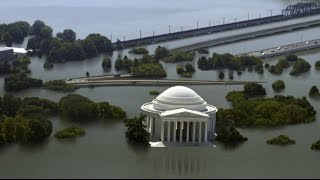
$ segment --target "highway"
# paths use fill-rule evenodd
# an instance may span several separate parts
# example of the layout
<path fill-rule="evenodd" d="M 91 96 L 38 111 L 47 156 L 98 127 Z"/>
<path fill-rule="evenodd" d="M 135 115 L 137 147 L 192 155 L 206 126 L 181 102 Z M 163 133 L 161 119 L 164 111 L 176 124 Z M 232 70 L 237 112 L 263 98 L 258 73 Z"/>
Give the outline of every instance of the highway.
<path fill-rule="evenodd" d="M 255 56 L 261 58 L 267 58 L 284 55 L 288 54 L 312 49 L 320 48 L 320 39 L 316 39 L 316 40 L 305 41 L 303 42 L 281 46 L 261 50 L 247 53 L 244 54 L 249 55 Z M 238 54 L 241 55 L 243 54 Z"/>
<path fill-rule="evenodd" d="M 201 48 L 207 48 L 219 45 L 238 41 L 248 39 L 250 39 L 262 36 L 270 35 L 283 32 L 295 30 L 296 29 L 305 28 L 318 25 L 320 24 L 320 19 L 301 23 L 300 23 L 283 26 L 281 27 L 271 28 L 259 31 L 241 34 L 227 37 L 221 38 L 216 39 L 205 42 L 189 45 L 170 50 L 171 52 L 182 51 L 190 51 L 195 50 Z"/>

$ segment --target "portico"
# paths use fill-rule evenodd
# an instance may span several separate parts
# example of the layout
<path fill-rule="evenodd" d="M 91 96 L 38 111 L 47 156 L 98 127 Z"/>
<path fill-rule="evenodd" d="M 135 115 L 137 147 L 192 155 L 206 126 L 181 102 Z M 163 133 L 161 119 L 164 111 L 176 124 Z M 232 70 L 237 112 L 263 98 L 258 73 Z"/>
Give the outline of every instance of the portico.
<path fill-rule="evenodd" d="M 146 127 L 146 129 L 150 134 L 151 141 L 160 141 L 168 143 L 205 143 L 215 138 L 215 115 L 217 111 L 216 107 L 209 105 L 197 94 L 192 90 L 186 87 L 180 86 L 176 86 L 166 90 L 150 103 L 146 103 L 141 107 L 146 117 L 145 121 L 143 122 Z"/>

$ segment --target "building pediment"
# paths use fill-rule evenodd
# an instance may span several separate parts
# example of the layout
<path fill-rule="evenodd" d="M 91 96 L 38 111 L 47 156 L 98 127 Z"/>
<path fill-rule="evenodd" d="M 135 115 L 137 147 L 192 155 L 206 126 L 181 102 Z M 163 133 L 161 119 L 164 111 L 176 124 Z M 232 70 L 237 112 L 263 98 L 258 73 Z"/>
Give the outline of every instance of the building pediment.
<path fill-rule="evenodd" d="M 201 112 L 188 109 L 184 108 L 180 108 L 178 109 L 170 110 L 160 113 L 160 116 L 163 117 L 209 117 L 209 115 L 205 113 Z"/>

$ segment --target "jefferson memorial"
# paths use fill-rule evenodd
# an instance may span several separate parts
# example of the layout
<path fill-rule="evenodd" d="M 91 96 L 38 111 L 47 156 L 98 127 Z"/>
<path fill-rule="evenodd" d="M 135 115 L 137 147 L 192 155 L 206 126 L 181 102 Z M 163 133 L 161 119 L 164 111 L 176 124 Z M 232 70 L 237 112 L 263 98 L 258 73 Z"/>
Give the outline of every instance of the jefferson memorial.
<path fill-rule="evenodd" d="M 160 141 L 164 143 L 204 143 L 215 138 L 215 128 L 217 108 L 215 106 L 207 104 L 198 94 L 188 87 L 180 86 L 174 86 L 166 90 L 158 96 L 152 102 L 146 103 L 141 106 L 142 112 L 147 116 L 143 123 L 146 127 L 146 129 L 150 134 L 150 141 Z"/>

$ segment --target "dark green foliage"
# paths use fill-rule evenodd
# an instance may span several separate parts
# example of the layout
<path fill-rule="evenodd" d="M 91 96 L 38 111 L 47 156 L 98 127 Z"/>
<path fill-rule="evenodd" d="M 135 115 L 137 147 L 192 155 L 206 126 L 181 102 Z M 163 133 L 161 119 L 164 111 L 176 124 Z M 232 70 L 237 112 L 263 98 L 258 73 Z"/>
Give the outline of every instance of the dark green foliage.
<path fill-rule="evenodd" d="M 287 56 L 286 54 L 286 59 L 287 61 L 294 62 L 298 60 L 298 56 L 297 56 L 294 54 L 288 54 Z"/>
<path fill-rule="evenodd" d="M 11 65 L 6 61 L 2 62 L 0 62 L 0 75 L 3 75 L 11 73 Z"/>
<path fill-rule="evenodd" d="M 133 67 L 132 73 L 134 77 L 138 77 L 155 78 L 163 78 L 167 76 L 167 74 L 165 70 L 163 68 L 162 64 L 155 64 L 152 63 L 148 64 L 143 64 L 139 66 L 135 67 Z"/>
<path fill-rule="evenodd" d="M 59 138 L 74 138 L 78 136 L 82 136 L 85 135 L 85 130 L 81 128 L 74 126 L 70 126 L 72 127 L 66 128 L 64 129 L 59 131 L 54 134 L 54 137 Z"/>
<path fill-rule="evenodd" d="M 135 117 L 131 119 L 126 119 L 125 121 L 125 125 L 127 128 L 125 135 L 126 133 L 126 138 L 131 142 L 138 143 L 136 144 L 148 145 L 149 143 L 149 136 L 150 136 L 149 132 L 146 131 L 145 127 L 142 123 L 144 120 L 145 116 L 141 114 L 140 115 L 139 117 Z"/>
<path fill-rule="evenodd" d="M 275 66 L 273 64 L 269 70 L 270 73 L 275 74 L 280 74 L 282 73 L 284 68 L 288 68 L 290 65 L 287 59 L 280 59 Z"/>
<path fill-rule="evenodd" d="M 70 42 L 74 42 L 76 39 L 76 34 L 73 30 L 69 29 L 65 29 L 61 34 L 61 32 L 56 35 L 59 40 L 61 41 Z"/>
<path fill-rule="evenodd" d="M 164 47 L 158 46 L 155 51 L 154 59 L 155 58 L 157 60 L 163 59 L 169 56 L 169 51 Z"/>
<path fill-rule="evenodd" d="M 18 74 L 13 74 L 8 77 L 5 78 L 5 83 L 4 87 L 6 91 L 19 91 L 25 89 L 37 87 L 41 87 L 42 85 L 42 80 L 37 79 L 28 77 L 26 73 L 16 73 Z"/>
<path fill-rule="evenodd" d="M 111 62 L 110 58 L 104 58 L 102 62 L 102 66 L 104 70 L 111 68 Z"/>
<path fill-rule="evenodd" d="M 239 91 L 232 91 L 230 92 L 226 95 L 226 97 L 227 101 L 231 102 L 235 102 L 243 100 L 247 100 L 247 98 L 243 92 Z"/>
<path fill-rule="evenodd" d="M 84 50 L 85 53 L 88 58 L 97 56 L 98 54 L 97 48 L 96 47 L 93 41 L 91 40 L 86 39 L 82 41 L 81 40 L 81 45 L 83 50 Z"/>
<path fill-rule="evenodd" d="M 15 116 L 17 112 L 21 105 L 21 99 L 18 97 L 16 97 L 9 93 L 8 93 L 4 95 L 2 99 L 1 97 L 1 109 L 3 114 L 7 116 Z"/>
<path fill-rule="evenodd" d="M 79 121 L 94 121 L 98 119 L 98 108 L 96 104 L 87 98 L 80 95 L 74 94 L 70 94 L 66 96 L 65 96 L 60 99 L 59 106 L 60 110 L 62 114 L 63 115 L 70 119 L 70 120 L 78 122 Z"/>
<path fill-rule="evenodd" d="M 318 141 L 314 143 L 311 145 L 311 149 L 316 150 L 320 150 L 320 140 L 318 140 Z"/>
<path fill-rule="evenodd" d="M 312 87 L 309 92 L 309 96 L 314 97 L 319 97 L 320 95 L 319 91 L 317 87 L 318 86 L 312 86 Z"/>
<path fill-rule="evenodd" d="M 320 70 L 320 61 L 316 61 L 315 65 L 315 69 L 318 70 Z"/>
<path fill-rule="evenodd" d="M 278 137 L 271 139 L 265 142 L 268 144 L 281 145 L 295 144 L 296 143 L 295 140 L 292 140 L 288 137 L 284 135 L 279 135 Z"/>
<path fill-rule="evenodd" d="M 67 83 L 63 80 L 54 80 L 46 82 L 43 85 L 44 88 L 47 89 L 53 90 L 55 91 L 72 92 L 76 90 L 77 88 L 77 86 L 76 85 Z"/>
<path fill-rule="evenodd" d="M 232 55 L 228 53 L 222 54 L 213 53 L 212 57 L 207 58 L 203 57 L 199 58 L 198 63 L 198 68 L 202 70 L 218 69 L 222 69 L 226 68 L 232 70 L 240 71 L 244 70 L 246 66 L 252 67 L 250 66 L 255 66 L 255 70 L 259 73 L 263 73 L 263 67 L 261 59 L 258 58 L 253 56 L 243 56 L 237 57 Z"/>
<path fill-rule="evenodd" d="M 308 62 L 301 58 L 299 58 L 295 63 L 293 66 L 293 70 L 290 73 L 290 75 L 294 75 L 296 76 L 301 74 L 302 73 L 306 72 L 310 70 L 311 66 Z"/>
<path fill-rule="evenodd" d="M 13 42 L 12 37 L 9 32 L 7 32 L 3 34 L 1 38 L 1 41 L 4 42 L 5 45 L 9 47 L 13 46 L 12 45 L 12 40 Z"/>
<path fill-rule="evenodd" d="M 60 111 L 63 115 L 71 120 L 78 122 L 79 121 L 88 121 L 86 122 L 94 121 L 100 119 L 102 120 L 107 119 L 122 119 L 126 118 L 126 112 L 121 109 L 121 108 L 117 106 L 111 105 L 107 102 L 105 102 L 95 103 L 90 100 L 87 98 L 80 95 L 74 94 L 70 94 L 66 96 L 62 98 L 61 98 L 59 103 Z"/>
<path fill-rule="evenodd" d="M 115 60 L 115 65 L 114 65 L 116 70 L 118 71 L 121 70 L 126 70 L 127 72 L 131 72 L 131 69 L 133 65 L 133 61 L 126 56 L 125 55 L 123 59 L 121 59 L 120 55 L 116 61 Z"/>
<path fill-rule="evenodd" d="M 179 65 L 178 66 L 177 64 L 176 69 L 177 74 L 181 74 L 179 75 L 183 74 L 184 71 L 183 66 Z"/>
<path fill-rule="evenodd" d="M 36 35 L 39 36 L 41 32 L 41 29 L 45 27 L 46 26 L 44 22 L 40 20 L 36 20 L 33 24 L 31 28 L 31 32 Z"/>
<path fill-rule="evenodd" d="M 310 64 L 303 59 L 301 58 L 299 58 L 293 66 L 293 71 L 289 74 L 293 75 L 297 75 L 301 73 L 309 71 L 309 70 L 311 66 Z"/>
<path fill-rule="evenodd" d="M 278 80 L 276 81 L 272 84 L 272 88 L 276 91 L 278 92 L 284 89 L 285 88 L 285 84 L 282 80 Z"/>
<path fill-rule="evenodd" d="M 255 83 L 249 83 L 244 85 L 244 93 L 247 97 L 260 96 L 266 95 L 266 92 L 264 88 L 261 84 Z"/>
<path fill-rule="evenodd" d="M 234 125 L 234 121 L 235 117 L 228 112 L 231 110 L 220 109 L 218 110 L 216 126 L 217 126 L 217 135 L 216 140 L 226 143 L 230 144 L 234 144 L 248 140 L 247 138 L 242 136 L 235 128 Z"/>
<path fill-rule="evenodd" d="M 58 104 L 52 101 L 45 99 L 41 99 L 37 97 L 27 97 L 22 100 L 22 101 L 17 112 L 20 116 L 21 115 L 25 117 L 37 117 L 52 116 L 58 114 L 59 110 Z"/>
<path fill-rule="evenodd" d="M 229 79 L 232 80 L 234 79 L 233 72 L 234 71 L 230 71 L 229 74 Z"/>
<path fill-rule="evenodd" d="M 91 34 L 87 36 L 84 40 L 76 40 L 76 33 L 70 29 L 66 29 L 62 32 L 57 33 L 57 37 L 52 37 L 52 29 L 41 21 L 36 21 L 30 30 L 37 36 L 28 40 L 27 49 L 31 49 L 38 54 L 43 54 L 47 55 L 48 62 L 60 62 L 80 60 L 97 56 L 98 54 L 105 53 L 109 53 L 113 52 L 113 47 L 110 40 L 104 36 L 102 36 L 99 34 Z"/>
<path fill-rule="evenodd" d="M 159 95 L 159 92 L 155 90 L 153 90 L 148 93 L 151 95 Z"/>
<path fill-rule="evenodd" d="M 113 47 L 110 40 L 104 36 L 103 36 L 99 34 L 89 34 L 86 38 L 86 40 L 90 40 L 93 41 L 98 52 L 99 53 L 109 53 L 113 51 Z"/>
<path fill-rule="evenodd" d="M 134 48 L 130 51 L 129 52 L 129 53 L 138 54 L 148 54 L 149 52 L 147 49 L 143 48 Z"/>
<path fill-rule="evenodd" d="M 16 142 L 25 143 L 31 143 L 40 141 L 46 138 L 51 135 L 52 129 L 52 125 L 50 121 L 43 119 L 29 119 L 21 116 L 17 116 L 15 117 L 6 117 L 1 121 L 0 122 L 0 134 L 1 138 L 4 143 Z"/>
<path fill-rule="evenodd" d="M 306 123 L 315 121 L 315 116 L 316 112 L 310 104 L 305 97 L 301 98 L 295 98 L 291 96 L 285 96 L 277 95 L 272 98 L 249 100 L 244 100 L 239 94 L 235 94 L 234 97 L 228 97 L 228 99 L 231 99 L 233 108 L 227 111 L 232 118 L 236 126 L 245 127 L 269 127 L 280 126 L 289 124 Z M 220 112 L 219 110 L 217 116 L 218 118 Z"/>
<path fill-rule="evenodd" d="M 187 63 L 185 65 L 185 71 L 183 67 L 184 66 L 179 65 L 178 64 L 176 68 L 177 74 L 178 74 L 182 76 L 183 77 L 192 77 L 192 75 L 195 71 L 194 67 L 191 65 L 193 64 Z"/>
<path fill-rule="evenodd" d="M 185 66 L 186 72 L 193 72 L 191 73 L 195 72 L 195 69 L 192 64 L 188 63 L 186 63 Z"/>
<path fill-rule="evenodd" d="M 249 138 L 244 137 L 233 127 L 232 127 L 228 129 L 226 128 L 224 128 L 217 132 L 217 135 L 216 140 L 226 143 L 236 143 L 249 140 L 247 139 Z"/>
<path fill-rule="evenodd" d="M 185 61 L 192 61 L 194 59 L 195 53 L 196 52 L 185 52 L 179 51 L 177 52 L 176 52 L 170 56 L 164 59 L 165 62 L 172 63 L 180 62 Z"/>
<path fill-rule="evenodd" d="M 220 71 L 222 72 L 219 72 L 219 79 L 222 79 L 220 80 L 224 79 L 224 75 L 225 77 L 224 72 Z"/>
<path fill-rule="evenodd" d="M 22 43 L 24 39 L 28 34 L 28 33 L 30 30 L 30 25 L 28 22 L 22 21 L 17 21 L 17 22 L 6 24 L 0 24 L 0 44 L 1 42 L 5 44 L 7 45 L 5 46 L 12 46 L 12 43 Z"/>
<path fill-rule="evenodd" d="M 267 62 L 265 65 L 265 68 L 269 68 L 270 66 Z"/>
<path fill-rule="evenodd" d="M 107 102 L 102 102 L 97 104 L 98 107 L 99 117 L 99 118 L 103 120 L 112 119 L 117 120 L 126 118 L 126 112 L 121 109 L 121 108 L 117 106 L 111 105 Z"/>

